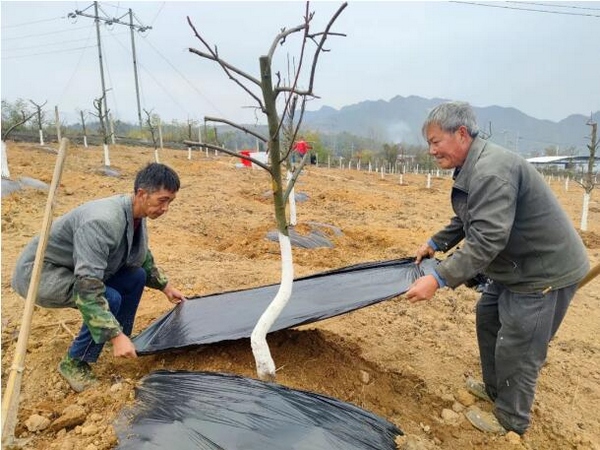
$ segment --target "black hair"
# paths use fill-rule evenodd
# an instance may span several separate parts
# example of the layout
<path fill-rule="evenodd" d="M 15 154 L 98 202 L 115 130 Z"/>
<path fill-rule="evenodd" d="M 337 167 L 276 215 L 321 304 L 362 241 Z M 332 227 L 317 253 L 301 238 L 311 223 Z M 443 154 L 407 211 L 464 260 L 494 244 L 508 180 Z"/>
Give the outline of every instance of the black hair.
<path fill-rule="evenodd" d="M 166 165 L 158 163 L 149 163 L 146 167 L 142 169 L 137 173 L 134 185 L 134 194 L 141 188 L 151 193 L 161 189 L 165 189 L 171 192 L 177 192 L 180 188 L 180 181 L 179 177 L 175 171 Z"/>

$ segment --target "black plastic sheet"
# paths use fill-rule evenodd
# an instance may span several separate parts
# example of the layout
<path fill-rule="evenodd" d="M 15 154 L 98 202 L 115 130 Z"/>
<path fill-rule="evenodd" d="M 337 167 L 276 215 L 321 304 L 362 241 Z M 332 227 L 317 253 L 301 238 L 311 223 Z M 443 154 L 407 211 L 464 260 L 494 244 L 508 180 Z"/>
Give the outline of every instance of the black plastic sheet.
<path fill-rule="evenodd" d="M 120 450 L 200 450 L 259 450 L 395 450 L 395 437 L 404 433 L 394 424 L 372 413 L 340 400 L 310 392 L 291 389 L 275 383 L 270 383 L 235 375 L 208 372 L 158 371 L 146 376 L 136 390 L 136 402 L 132 410 L 122 412 L 117 422 Z"/>
<path fill-rule="evenodd" d="M 432 273 L 437 262 L 433 259 L 423 261 L 417 266 L 412 258 L 394 260 L 364 263 L 311 275 L 294 280 L 292 294 L 286 306 L 269 331 L 271 332 L 318 321 L 345 313 L 395 297 L 407 291 L 411 284 L 421 275 Z M 132 340 L 139 355 L 148 354 L 166 350 L 250 337 L 259 318 L 278 292 L 279 283 L 245 290 L 232 291 L 188 299 L 158 319 Z"/>

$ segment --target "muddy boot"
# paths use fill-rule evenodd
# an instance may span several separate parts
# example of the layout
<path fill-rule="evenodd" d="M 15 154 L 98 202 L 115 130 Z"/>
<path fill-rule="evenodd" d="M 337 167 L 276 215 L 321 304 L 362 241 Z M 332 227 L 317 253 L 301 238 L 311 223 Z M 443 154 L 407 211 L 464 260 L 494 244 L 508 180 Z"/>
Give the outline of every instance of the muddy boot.
<path fill-rule="evenodd" d="M 465 385 L 468 392 L 478 398 L 487 402 L 494 403 L 487 393 L 485 389 L 485 385 L 481 382 L 478 381 L 472 378 L 467 378 Z"/>
<path fill-rule="evenodd" d="M 58 371 L 68 383 L 75 392 L 80 392 L 97 383 L 97 379 L 88 363 L 84 361 L 72 358 L 67 354 L 61 361 L 58 366 Z"/>
<path fill-rule="evenodd" d="M 483 411 L 475 406 L 470 406 L 465 412 L 465 416 L 474 427 L 481 431 L 501 435 L 505 435 L 507 431 L 499 422 L 493 413 Z"/>

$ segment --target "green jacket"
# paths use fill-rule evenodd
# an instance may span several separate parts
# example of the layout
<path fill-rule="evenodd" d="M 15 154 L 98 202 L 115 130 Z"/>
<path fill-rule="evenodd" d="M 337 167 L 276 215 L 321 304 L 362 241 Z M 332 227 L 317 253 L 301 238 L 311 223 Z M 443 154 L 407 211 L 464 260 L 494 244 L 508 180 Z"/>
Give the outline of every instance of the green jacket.
<path fill-rule="evenodd" d="M 475 138 L 470 148 L 464 166 L 456 171 L 451 197 L 453 209 L 456 215 L 447 227 L 431 237 L 439 250 L 446 252 L 464 240 L 461 248 L 439 264 L 436 270 L 450 287 L 455 287 L 481 273 L 516 292 L 533 293 L 547 288 L 558 289 L 577 283 L 590 269 L 586 250 L 570 219 L 566 214 L 543 178 L 532 165 L 519 155 L 483 139 Z"/>
<path fill-rule="evenodd" d="M 80 310 L 95 342 L 100 343 L 111 339 L 121 333 L 121 326 L 110 311 L 105 296 L 105 282 L 124 267 L 144 267 L 147 274 L 147 287 L 163 290 L 169 281 L 159 268 L 155 266 L 148 244 L 146 220 L 142 219 L 134 240 L 133 205 L 131 195 L 117 195 L 111 197 L 87 202 L 55 220 L 50 229 L 36 301 L 39 306 L 50 308 L 75 307 Z M 12 288 L 23 297 L 27 296 L 39 239 L 37 235 L 25 248 L 17 261 L 12 280 Z"/>

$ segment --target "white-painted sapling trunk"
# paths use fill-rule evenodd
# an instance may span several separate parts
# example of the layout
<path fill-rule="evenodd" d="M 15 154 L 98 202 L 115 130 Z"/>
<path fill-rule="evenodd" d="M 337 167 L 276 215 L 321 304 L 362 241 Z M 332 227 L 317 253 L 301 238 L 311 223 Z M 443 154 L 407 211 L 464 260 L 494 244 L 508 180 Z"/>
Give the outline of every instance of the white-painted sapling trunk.
<path fill-rule="evenodd" d="M 297 222 L 297 216 L 295 198 L 295 191 L 293 186 L 292 188 L 289 195 L 290 218 L 290 225 L 292 226 L 296 226 Z M 289 186 L 290 181 L 292 178 L 292 173 L 288 171 L 287 174 L 287 182 Z"/>
<path fill-rule="evenodd" d="M 292 249 L 289 237 L 278 232 L 282 265 L 282 277 L 278 292 L 272 301 L 259 319 L 251 335 L 251 345 L 256 364 L 257 372 L 258 377 L 262 380 L 275 380 L 275 364 L 272 358 L 266 339 L 266 335 L 281 312 L 289 300 L 292 292 L 292 288 L 294 273 L 292 257 Z"/>
<path fill-rule="evenodd" d="M 39 130 L 39 135 L 40 145 L 44 145 L 44 143 L 43 130 Z"/>
<path fill-rule="evenodd" d="M 583 201 L 582 214 L 581 218 L 580 229 L 583 231 L 587 231 L 588 215 L 589 208 L 590 194 L 589 192 L 584 192 Z"/>
<path fill-rule="evenodd" d="M 111 165 L 110 161 L 109 152 L 109 148 L 108 144 L 103 144 L 104 156 L 105 166 L 109 167 Z"/>
<path fill-rule="evenodd" d="M 10 173 L 8 165 L 6 145 L 4 141 L 2 141 L 1 144 L 1 175 L 3 179 L 10 179 Z"/>

